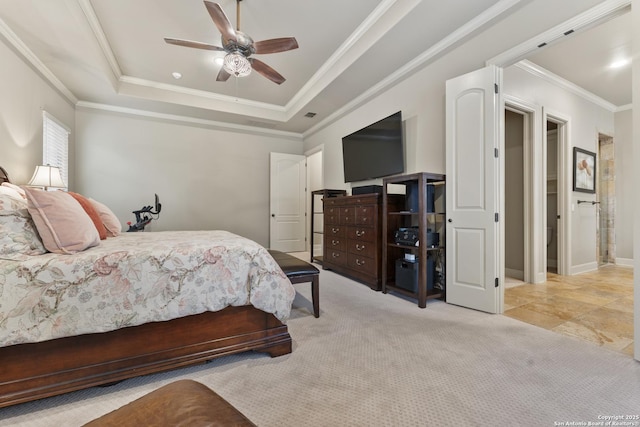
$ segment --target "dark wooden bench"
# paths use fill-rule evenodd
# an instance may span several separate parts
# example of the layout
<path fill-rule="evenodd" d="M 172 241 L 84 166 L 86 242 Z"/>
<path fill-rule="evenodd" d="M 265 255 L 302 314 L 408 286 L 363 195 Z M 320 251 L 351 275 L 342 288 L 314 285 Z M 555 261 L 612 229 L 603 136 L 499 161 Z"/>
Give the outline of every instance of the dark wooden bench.
<path fill-rule="evenodd" d="M 303 260 L 283 252 L 275 250 L 269 250 L 269 252 L 289 279 L 292 284 L 311 282 L 313 308 L 315 317 L 319 318 L 319 270 L 311 264 Z"/>

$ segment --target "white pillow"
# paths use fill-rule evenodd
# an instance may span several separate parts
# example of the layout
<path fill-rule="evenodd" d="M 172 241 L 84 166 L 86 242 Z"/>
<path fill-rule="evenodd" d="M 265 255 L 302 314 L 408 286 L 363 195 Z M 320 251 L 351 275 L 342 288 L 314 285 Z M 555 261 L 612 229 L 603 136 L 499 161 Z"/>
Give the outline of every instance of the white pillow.
<path fill-rule="evenodd" d="M 7 186 L 4 186 L 4 182 L 3 185 L 0 185 L 0 195 L 5 195 L 13 198 L 19 200 L 23 200 L 24 202 L 24 199 L 19 192 L 14 189 Z"/>
<path fill-rule="evenodd" d="M 20 194 L 22 198 L 26 200 L 26 193 L 24 189 L 18 186 L 8 182 L 3 182 L 0 186 L 1 187 L 5 187 L 14 190 Z"/>

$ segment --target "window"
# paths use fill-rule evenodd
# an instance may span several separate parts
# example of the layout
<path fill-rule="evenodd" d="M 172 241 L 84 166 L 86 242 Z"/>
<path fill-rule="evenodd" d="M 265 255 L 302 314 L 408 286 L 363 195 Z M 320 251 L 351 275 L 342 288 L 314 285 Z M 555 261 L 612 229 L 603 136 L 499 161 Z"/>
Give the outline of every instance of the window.
<path fill-rule="evenodd" d="M 59 167 L 64 182 L 68 187 L 68 139 L 70 131 L 67 127 L 49 113 L 43 110 L 43 164 Z"/>

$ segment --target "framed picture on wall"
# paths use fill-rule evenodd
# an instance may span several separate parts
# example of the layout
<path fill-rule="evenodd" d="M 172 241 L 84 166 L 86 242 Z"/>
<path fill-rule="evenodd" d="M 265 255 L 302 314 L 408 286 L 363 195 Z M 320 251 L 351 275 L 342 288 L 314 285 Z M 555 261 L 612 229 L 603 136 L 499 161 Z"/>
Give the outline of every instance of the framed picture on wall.
<path fill-rule="evenodd" d="M 576 147 L 573 148 L 573 191 L 588 193 L 595 193 L 596 187 L 596 154 L 592 152 Z"/>

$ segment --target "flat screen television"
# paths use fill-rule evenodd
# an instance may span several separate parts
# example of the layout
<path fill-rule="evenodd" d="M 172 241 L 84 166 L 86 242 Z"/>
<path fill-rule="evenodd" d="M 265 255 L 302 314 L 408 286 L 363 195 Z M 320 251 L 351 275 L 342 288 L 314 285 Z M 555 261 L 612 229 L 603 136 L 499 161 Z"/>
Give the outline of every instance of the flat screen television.
<path fill-rule="evenodd" d="M 343 160 L 345 182 L 357 182 L 396 174 L 404 172 L 404 152 L 402 118 L 400 111 L 342 138 Z"/>

